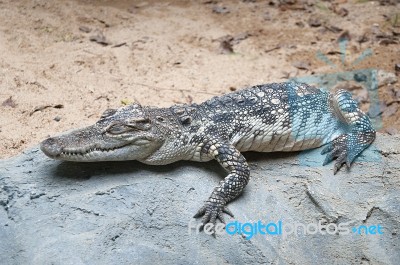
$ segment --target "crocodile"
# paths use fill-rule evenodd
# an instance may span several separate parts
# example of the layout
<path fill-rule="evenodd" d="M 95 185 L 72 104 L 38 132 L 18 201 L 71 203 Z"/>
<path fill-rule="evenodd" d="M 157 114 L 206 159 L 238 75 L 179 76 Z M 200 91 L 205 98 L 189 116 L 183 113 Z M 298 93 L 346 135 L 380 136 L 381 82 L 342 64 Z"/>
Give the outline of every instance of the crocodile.
<path fill-rule="evenodd" d="M 248 163 L 242 153 L 247 151 L 268 152 L 282 151 L 286 152 L 310 149 L 326 145 L 320 154 L 326 155 L 323 165 L 335 160 L 333 171 L 334 175 L 346 163 L 348 170 L 356 157 L 375 140 L 376 133 L 367 115 L 361 111 L 349 92 L 342 90 L 332 93 L 304 83 L 286 82 L 259 85 L 212 98 L 200 104 L 174 105 L 168 108 L 147 107 L 136 103 L 117 109 L 107 109 L 95 124 L 85 128 L 79 129 L 46 139 L 40 145 L 41 150 L 49 157 L 55 159 L 81 162 L 134 160 L 153 165 L 163 165 L 182 160 L 187 160 L 205 162 L 214 159 L 227 171 L 227 176 L 214 189 L 204 204 L 194 216 L 196 218 L 202 217 L 201 225 L 211 224 L 215 226 L 217 221 L 224 223 L 224 213 L 234 217 L 226 205 L 243 191 L 250 178 L 250 171 Z"/>

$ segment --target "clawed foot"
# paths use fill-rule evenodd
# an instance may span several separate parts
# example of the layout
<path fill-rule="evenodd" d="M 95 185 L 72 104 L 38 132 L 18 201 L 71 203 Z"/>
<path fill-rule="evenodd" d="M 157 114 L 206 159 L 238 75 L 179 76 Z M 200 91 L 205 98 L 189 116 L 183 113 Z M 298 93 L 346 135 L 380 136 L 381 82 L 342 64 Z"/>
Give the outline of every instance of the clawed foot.
<path fill-rule="evenodd" d="M 205 225 L 209 223 L 213 225 L 212 231 L 214 236 L 215 236 L 215 226 L 218 218 L 224 225 L 225 223 L 225 219 L 224 221 L 223 213 L 225 213 L 231 216 L 232 217 L 234 217 L 233 213 L 227 208 L 227 206 L 219 204 L 215 202 L 213 202 L 207 201 L 203 207 L 194 215 L 194 218 L 197 218 L 203 216 L 201 221 L 202 225 L 201 228 L 203 229 Z"/>
<path fill-rule="evenodd" d="M 348 169 L 350 168 L 351 164 L 355 157 L 351 156 L 349 156 L 349 147 L 347 143 L 347 135 L 341 135 L 341 136 L 334 140 L 330 143 L 323 149 L 321 153 L 322 155 L 326 154 L 326 157 L 323 163 L 323 165 L 325 165 L 332 161 L 336 158 L 336 161 L 334 167 L 334 174 L 338 173 L 337 172 L 342 166 L 345 163 Z"/>

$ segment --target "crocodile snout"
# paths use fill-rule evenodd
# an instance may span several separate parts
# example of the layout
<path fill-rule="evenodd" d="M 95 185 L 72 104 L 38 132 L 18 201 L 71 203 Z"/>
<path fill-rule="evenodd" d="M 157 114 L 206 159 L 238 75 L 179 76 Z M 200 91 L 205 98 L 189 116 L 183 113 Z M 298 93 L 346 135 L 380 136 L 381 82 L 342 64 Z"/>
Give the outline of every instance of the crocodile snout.
<path fill-rule="evenodd" d="M 40 148 L 47 156 L 51 158 L 55 158 L 61 154 L 62 150 L 62 145 L 58 139 L 54 137 L 50 137 L 42 142 L 41 141 Z"/>

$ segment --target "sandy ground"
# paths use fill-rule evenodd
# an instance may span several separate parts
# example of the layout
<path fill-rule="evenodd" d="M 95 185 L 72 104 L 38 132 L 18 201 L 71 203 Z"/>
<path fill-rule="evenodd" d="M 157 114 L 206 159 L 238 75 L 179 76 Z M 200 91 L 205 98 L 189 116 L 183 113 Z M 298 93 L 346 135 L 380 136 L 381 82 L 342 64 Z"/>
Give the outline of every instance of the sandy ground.
<path fill-rule="evenodd" d="M 251 85 L 281 81 L 293 77 L 369 68 L 380 69 L 391 75 L 393 80 L 379 87 L 382 113 L 376 113 L 383 118 L 383 132 L 395 133 L 400 130 L 399 116 L 400 86 L 395 80 L 399 73 L 395 66 L 400 63 L 400 4 L 395 1 L 309 1 L 145 1 L 109 0 L 63 1 L 0 0 L 0 159 L 13 156 L 51 135 L 95 122 L 105 109 L 137 101 L 144 105 L 167 106 L 176 103 L 200 102 L 212 97 Z M 340 37 L 349 39 L 345 64 L 341 64 L 341 55 L 338 43 Z M 372 55 L 353 67 L 350 63 L 368 48 L 372 49 Z M 339 67 L 333 68 L 315 56 L 320 51 Z"/>

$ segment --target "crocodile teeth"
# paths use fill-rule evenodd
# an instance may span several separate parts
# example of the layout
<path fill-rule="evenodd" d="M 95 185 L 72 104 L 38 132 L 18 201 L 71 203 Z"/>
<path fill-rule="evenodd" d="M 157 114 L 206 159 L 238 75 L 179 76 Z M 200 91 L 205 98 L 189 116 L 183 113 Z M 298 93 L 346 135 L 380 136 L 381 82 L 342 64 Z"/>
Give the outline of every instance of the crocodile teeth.
<path fill-rule="evenodd" d="M 76 151 L 63 151 L 62 150 L 61 155 L 68 156 L 85 156 L 89 155 L 94 152 L 108 152 L 113 151 L 118 148 L 103 149 L 97 148 L 91 148 L 82 152 Z"/>

